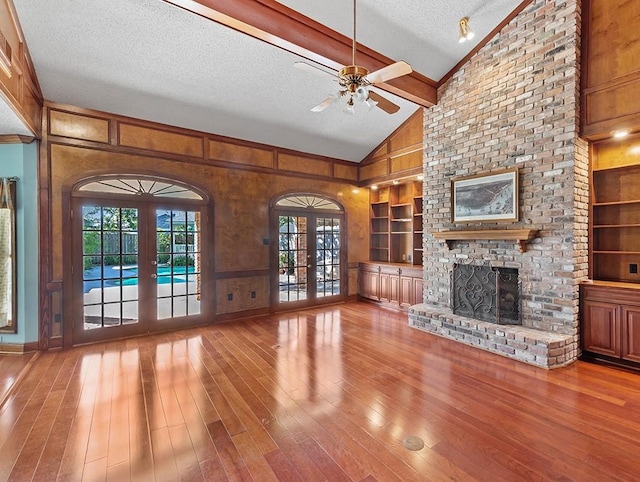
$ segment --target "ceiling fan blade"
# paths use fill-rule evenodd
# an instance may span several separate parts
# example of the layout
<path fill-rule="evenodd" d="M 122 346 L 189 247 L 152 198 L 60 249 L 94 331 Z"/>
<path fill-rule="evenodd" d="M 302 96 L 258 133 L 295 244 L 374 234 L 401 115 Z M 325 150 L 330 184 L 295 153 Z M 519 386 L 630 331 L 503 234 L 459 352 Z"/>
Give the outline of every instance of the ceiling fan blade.
<path fill-rule="evenodd" d="M 377 107 L 381 109 L 385 112 L 389 114 L 393 114 L 399 111 L 400 107 L 394 103 L 390 101 L 384 97 L 371 90 L 369 92 L 369 98 L 377 103 Z"/>
<path fill-rule="evenodd" d="M 332 94 L 324 100 L 319 104 L 311 109 L 312 112 L 320 112 L 324 110 L 332 104 L 337 100 L 336 94 Z"/>
<path fill-rule="evenodd" d="M 374 84 L 384 82 L 405 75 L 409 74 L 413 71 L 411 67 L 406 61 L 400 61 L 373 72 L 367 75 L 366 79 L 369 83 Z"/>
<path fill-rule="evenodd" d="M 331 76 L 329 77 L 337 78 L 337 76 L 333 73 L 325 70 L 312 64 L 304 62 L 294 62 L 293 66 L 303 71 L 309 72 L 313 74 Z"/>

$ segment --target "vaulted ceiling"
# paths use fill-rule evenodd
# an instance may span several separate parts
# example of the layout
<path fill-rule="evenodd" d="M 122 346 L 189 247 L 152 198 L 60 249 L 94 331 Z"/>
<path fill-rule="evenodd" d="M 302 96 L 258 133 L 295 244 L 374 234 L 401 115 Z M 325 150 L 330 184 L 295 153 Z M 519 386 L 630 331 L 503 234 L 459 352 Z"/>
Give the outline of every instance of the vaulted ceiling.
<path fill-rule="evenodd" d="M 317 114 L 309 110 L 339 88 L 331 75 L 318 75 L 293 67 L 300 60 L 332 73 L 350 61 L 353 30 L 353 0 L 102 0 L 13 0 L 45 99 L 57 102 L 358 162 L 372 150 L 421 106 L 434 103 L 437 83 L 519 6 L 522 0 L 358 0 L 357 9 L 358 64 L 373 70 L 398 60 L 405 60 L 415 69 L 413 75 L 390 82 L 376 91 L 401 107 L 395 115 L 357 105 L 355 115 L 346 115 L 338 103 Z M 25 134 L 25 128 L 7 105 L 0 101 L 0 134 Z M 474 40 L 458 43 L 458 19 L 467 15 L 475 35 Z"/>

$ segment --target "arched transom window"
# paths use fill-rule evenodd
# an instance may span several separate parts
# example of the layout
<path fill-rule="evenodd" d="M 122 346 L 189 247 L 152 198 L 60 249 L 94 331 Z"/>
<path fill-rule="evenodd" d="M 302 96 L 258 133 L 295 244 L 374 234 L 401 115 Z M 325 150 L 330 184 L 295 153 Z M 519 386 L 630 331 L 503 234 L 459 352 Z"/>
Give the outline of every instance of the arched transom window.
<path fill-rule="evenodd" d="M 93 181 L 83 185 L 78 188 L 79 191 L 120 194 L 143 195 L 142 194 L 158 197 L 199 200 L 204 200 L 201 195 L 188 187 L 168 181 L 163 181 L 155 179 L 135 178 L 120 178 L 102 179 Z"/>
<path fill-rule="evenodd" d="M 290 195 L 279 200 L 276 204 L 279 207 L 292 207 L 305 208 L 320 209 L 341 211 L 342 209 L 338 204 L 331 200 L 318 196 L 306 194 L 304 195 Z"/>

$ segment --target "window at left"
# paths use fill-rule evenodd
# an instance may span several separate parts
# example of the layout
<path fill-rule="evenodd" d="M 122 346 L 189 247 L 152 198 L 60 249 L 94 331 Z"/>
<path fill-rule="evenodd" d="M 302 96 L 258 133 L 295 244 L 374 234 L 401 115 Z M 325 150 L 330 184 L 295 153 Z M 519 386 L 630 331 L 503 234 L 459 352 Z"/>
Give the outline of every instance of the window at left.
<path fill-rule="evenodd" d="M 16 213 L 15 209 L 16 197 L 16 178 L 0 178 L 0 332 L 8 333 L 15 333 L 17 325 L 17 304 L 16 281 L 17 266 L 16 257 Z"/>

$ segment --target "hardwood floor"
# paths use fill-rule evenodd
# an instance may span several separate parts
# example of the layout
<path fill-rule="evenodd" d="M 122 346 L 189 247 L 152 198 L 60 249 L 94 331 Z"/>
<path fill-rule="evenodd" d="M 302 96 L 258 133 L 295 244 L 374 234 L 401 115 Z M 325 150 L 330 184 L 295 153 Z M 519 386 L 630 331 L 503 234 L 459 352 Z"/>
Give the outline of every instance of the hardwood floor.
<path fill-rule="evenodd" d="M 0 480 L 212 480 L 358 481 L 531 480 L 637 480 L 640 469 L 640 375 L 584 362 L 549 372 L 408 328 L 406 314 L 387 311 L 370 304 L 351 303 L 154 336 L 43 353 L 0 409 Z M 420 436 L 426 446 L 417 452 L 406 449 L 402 441 L 409 436 Z"/>
<path fill-rule="evenodd" d="M 0 354 L 0 407 L 1 407 L 15 385 L 26 373 L 33 359 L 37 357 L 36 353 L 21 354 Z"/>

